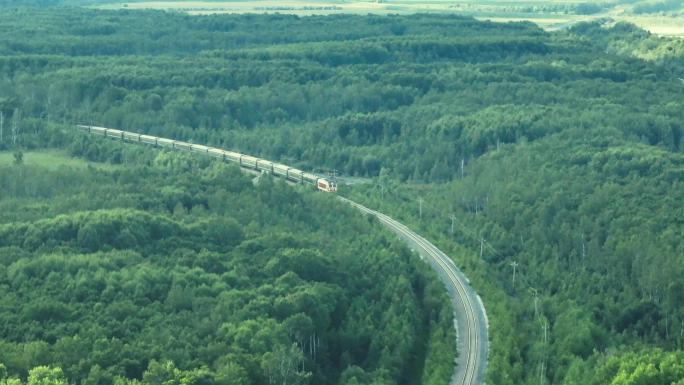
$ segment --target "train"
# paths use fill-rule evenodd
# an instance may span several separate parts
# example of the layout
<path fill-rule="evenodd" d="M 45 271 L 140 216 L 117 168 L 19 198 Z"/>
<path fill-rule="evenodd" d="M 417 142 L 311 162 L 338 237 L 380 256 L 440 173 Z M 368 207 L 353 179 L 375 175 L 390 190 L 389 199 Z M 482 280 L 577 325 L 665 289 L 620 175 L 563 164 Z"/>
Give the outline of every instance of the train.
<path fill-rule="evenodd" d="M 333 180 L 310 173 L 282 164 L 240 153 L 202 145 L 148 135 L 102 127 L 87 125 L 77 125 L 77 128 L 92 134 L 99 135 L 109 138 L 119 139 L 123 141 L 137 142 L 160 147 L 188 151 L 205 155 L 225 161 L 235 163 L 242 167 L 259 171 L 277 176 L 293 182 L 312 185 L 320 191 L 332 193 L 337 192 L 337 183 Z"/>

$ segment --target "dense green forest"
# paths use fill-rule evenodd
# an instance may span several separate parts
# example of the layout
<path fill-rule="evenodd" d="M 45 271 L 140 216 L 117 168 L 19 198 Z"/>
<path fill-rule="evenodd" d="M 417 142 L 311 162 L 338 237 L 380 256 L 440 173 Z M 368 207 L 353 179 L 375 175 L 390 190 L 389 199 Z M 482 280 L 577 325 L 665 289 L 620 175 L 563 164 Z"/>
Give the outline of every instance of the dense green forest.
<path fill-rule="evenodd" d="M 377 185 L 355 193 L 358 199 L 387 212 L 396 212 L 400 218 L 443 242 L 439 245 L 449 250 L 453 243 L 471 248 L 472 252 L 454 251 L 450 255 L 467 255 L 463 262 L 470 277 L 479 276 L 486 287 L 495 277 L 509 296 L 507 313 L 514 314 L 513 319 L 490 317 L 495 335 L 503 332 L 500 349 L 491 354 L 507 354 L 508 360 L 491 360 L 490 375 L 515 372 L 517 359 L 528 362 L 535 371 L 527 375 L 539 377 L 541 366 L 552 383 L 588 383 L 576 380 L 574 376 L 585 372 L 569 369 L 584 365 L 616 350 L 656 346 L 668 349 L 681 349 L 684 345 L 684 250 L 683 239 L 684 156 L 638 144 L 626 144 L 617 130 L 606 130 L 594 139 L 586 139 L 582 133 L 568 132 L 534 143 L 503 147 L 470 163 L 463 179 L 438 186 L 408 186 L 387 182 L 383 191 Z M 418 218 L 418 196 L 422 199 L 422 218 Z M 511 263 L 517 263 L 515 283 Z M 489 313 L 499 311 L 496 306 L 488 306 Z"/>
<path fill-rule="evenodd" d="M 140 158 L 110 143 L 88 140 L 74 133 L 73 123 L 91 123 L 204 143 L 247 152 L 300 167 L 375 178 L 372 183 L 340 191 L 406 222 L 435 242 L 461 265 L 485 301 L 491 324 L 488 384 L 586 383 L 593 372 L 596 384 L 669 384 L 682 381 L 681 356 L 684 340 L 683 213 L 684 47 L 682 41 L 662 39 L 627 24 L 584 23 L 552 35 L 529 23 L 496 24 L 447 15 L 294 17 L 289 15 L 197 16 L 149 11 L 108 12 L 65 8 L 7 8 L 0 15 L 0 112 L 4 120 L 0 146 L 11 150 L 50 147 L 68 148 L 73 155 L 127 167 L 141 163 Z M 65 207 L 87 205 L 91 213 L 43 214 L 53 205 L 46 203 L 6 212 L 35 217 L 7 218 L 2 239 L 14 239 L 5 246 L 42 256 L 39 220 L 73 223 L 101 220 L 112 224 L 138 214 L 111 212 L 97 194 L 88 195 L 66 200 Z M 171 226 L 181 237 L 208 237 L 193 218 L 194 193 L 164 204 L 171 191 L 160 191 L 143 211 L 163 205 L 173 222 L 162 221 L 154 214 L 139 226 Z M 340 381 L 370 383 L 377 378 L 405 378 L 390 369 L 387 376 L 351 357 L 371 378 L 346 378 L 342 353 L 330 369 L 308 362 L 312 376 L 340 372 Z M 88 233 L 47 244 L 98 254 L 107 250 L 89 250 Z M 87 361 L 114 375 L 145 379 L 146 364 L 127 374 L 125 363 L 117 362 L 118 369 Z M 103 245 L 114 250 L 131 243 L 133 261 L 146 255 L 136 240 L 110 238 Z M 171 358 L 180 371 L 199 370 L 201 363 L 154 355 L 157 365 Z M 39 360 L 23 366 L 5 363 L 13 375 L 24 377 Z M 231 212 L 249 243 L 250 222 Z M 62 369 L 69 379 L 84 379 L 93 365 L 75 375 L 66 364 Z M 5 328 L 6 339 L 31 325 L 22 318 L 21 325 Z M 236 258 L 252 253 L 238 246 L 225 245 Z M 28 334 L 52 346 L 60 340 L 54 336 Z M 441 372 L 427 369 L 436 357 L 428 345 L 425 374 Z M 359 221 L 345 213 L 345 231 L 352 231 Z M 292 194 L 282 200 L 322 199 Z M 352 290 L 354 284 L 335 282 L 341 290 Z M 154 247 L 177 247 L 160 239 Z M 35 235 L 23 233 L 35 222 Z M 429 380 L 438 383 L 447 375 L 441 374 Z M 653 362 L 674 362 L 662 368 Z M 338 265 L 336 275 L 349 271 Z M 53 184 L 70 184 L 60 177 Z M 38 184 L 27 191 L 44 191 Z M 331 212 L 342 210 L 329 202 Z"/>
<path fill-rule="evenodd" d="M 0 384 L 4 378 L 29 379 L 49 365 L 51 373 L 69 383 L 100 385 L 116 383 L 171 384 L 309 384 L 405 383 L 419 380 L 425 366 L 425 383 L 442 384 L 450 377 L 455 353 L 451 309 L 441 284 L 399 241 L 379 231 L 381 227 L 328 197 L 308 190 L 299 191 L 264 175 L 256 186 L 234 166 L 180 154 L 110 145 L 136 161 L 120 167 L 68 167 L 28 166 L 32 153 L 0 166 L 0 364 Z"/>

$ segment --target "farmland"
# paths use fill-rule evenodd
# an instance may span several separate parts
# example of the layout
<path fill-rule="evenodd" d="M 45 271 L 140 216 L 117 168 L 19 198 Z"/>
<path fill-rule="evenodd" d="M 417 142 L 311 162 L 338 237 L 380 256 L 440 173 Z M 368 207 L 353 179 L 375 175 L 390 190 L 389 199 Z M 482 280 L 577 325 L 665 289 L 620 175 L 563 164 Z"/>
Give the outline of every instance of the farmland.
<path fill-rule="evenodd" d="M 679 4 L 660 10 L 653 1 L 620 1 L 596 0 L 592 1 L 538 0 L 473 0 L 451 1 L 429 0 L 354 1 L 336 0 L 319 1 L 315 0 L 265 0 L 261 1 L 137 1 L 133 2 L 109 1 L 101 2 L 91 6 L 100 9 L 158 9 L 196 14 L 233 13 L 280 13 L 295 14 L 301 16 L 335 14 L 401 14 L 424 13 L 453 13 L 471 16 L 481 20 L 489 20 L 495 22 L 512 22 L 531 21 L 548 30 L 563 29 L 578 22 L 609 18 L 615 21 L 627 21 L 658 35 L 684 37 L 684 8 Z"/>

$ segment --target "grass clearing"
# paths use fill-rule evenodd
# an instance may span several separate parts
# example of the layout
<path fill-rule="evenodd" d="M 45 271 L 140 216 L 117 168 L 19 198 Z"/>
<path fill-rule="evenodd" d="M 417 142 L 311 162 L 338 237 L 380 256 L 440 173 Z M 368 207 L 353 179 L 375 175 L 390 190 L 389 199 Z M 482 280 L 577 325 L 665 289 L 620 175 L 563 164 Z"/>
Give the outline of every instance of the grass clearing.
<path fill-rule="evenodd" d="M 65 167 L 85 169 L 89 166 L 104 169 L 110 169 L 117 166 L 103 163 L 92 162 L 79 158 L 75 158 L 68 155 L 65 151 L 55 150 L 42 150 L 40 151 L 29 151 L 23 152 L 23 164 L 31 166 L 39 166 L 53 170 L 61 167 Z M 14 152 L 6 151 L 0 151 L 0 168 L 14 163 Z"/>

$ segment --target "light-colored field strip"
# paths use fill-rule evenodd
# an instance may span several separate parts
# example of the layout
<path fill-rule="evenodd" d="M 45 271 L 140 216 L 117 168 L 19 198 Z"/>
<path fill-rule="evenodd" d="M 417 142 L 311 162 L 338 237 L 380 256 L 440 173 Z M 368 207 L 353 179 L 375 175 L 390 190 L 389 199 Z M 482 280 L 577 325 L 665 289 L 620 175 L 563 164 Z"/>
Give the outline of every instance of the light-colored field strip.
<path fill-rule="evenodd" d="M 118 167 L 118 165 L 87 161 L 86 160 L 72 157 L 64 151 L 56 150 L 38 150 L 36 151 L 27 151 L 23 152 L 23 159 L 22 164 L 30 166 L 38 166 L 53 170 L 61 167 L 78 168 L 83 168 L 92 167 L 102 169 L 112 169 Z M 15 162 L 14 153 L 10 151 L 0 151 L 0 167 L 13 165 Z"/>
<path fill-rule="evenodd" d="M 553 30 L 561 29 L 580 21 L 588 21 L 606 17 L 612 18 L 617 21 L 629 21 L 655 34 L 665 36 L 684 37 L 684 14 L 677 16 L 667 16 L 657 15 L 637 16 L 629 15 L 625 6 L 617 6 L 604 13 L 588 16 L 559 12 L 536 12 L 522 13 L 510 10 L 522 7 L 537 7 L 567 5 L 588 2 L 600 4 L 612 4 L 610 0 L 464 0 L 457 1 L 441 0 L 389 0 L 379 1 L 313 0 L 286 0 L 226 1 L 155 1 L 129 2 L 117 0 L 111 2 L 92 6 L 99 9 L 155 9 L 184 12 L 195 15 L 229 13 L 277 13 L 294 14 L 302 16 L 313 15 L 344 14 L 401 14 L 426 13 L 455 13 L 495 22 L 510 22 L 529 21 L 537 24 L 544 29 Z"/>

